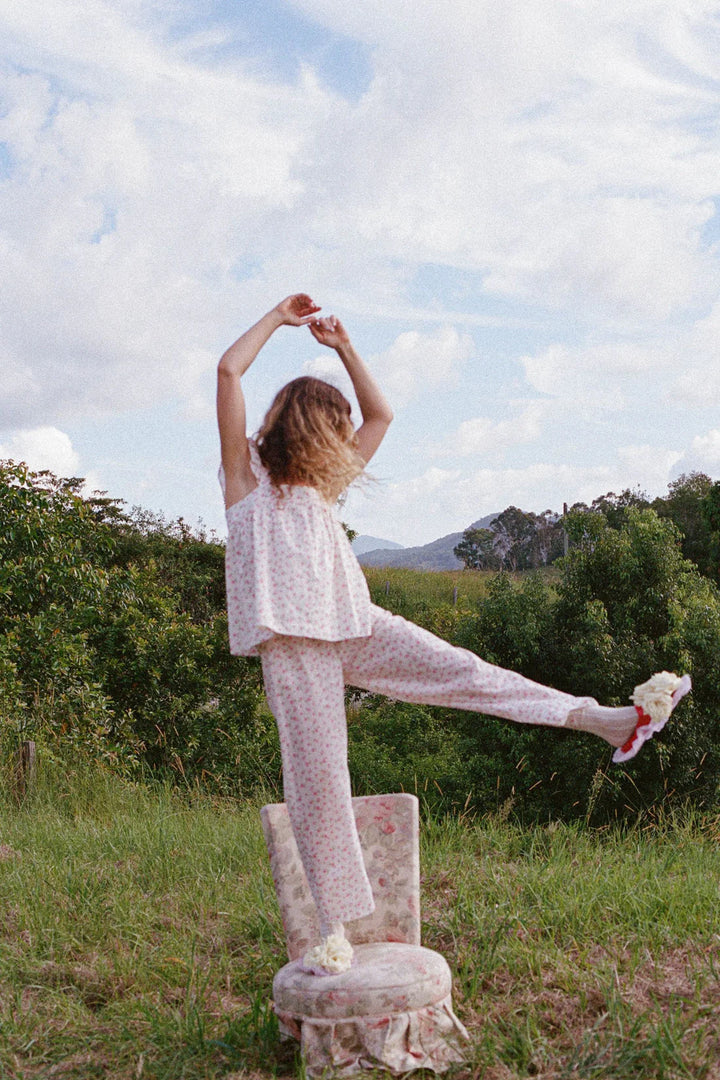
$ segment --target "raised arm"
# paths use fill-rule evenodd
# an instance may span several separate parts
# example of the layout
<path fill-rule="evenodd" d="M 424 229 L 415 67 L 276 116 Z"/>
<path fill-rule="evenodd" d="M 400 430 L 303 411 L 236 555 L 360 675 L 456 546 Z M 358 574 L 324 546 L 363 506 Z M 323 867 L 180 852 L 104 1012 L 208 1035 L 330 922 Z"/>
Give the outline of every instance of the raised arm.
<path fill-rule="evenodd" d="M 365 462 L 369 461 L 378 449 L 393 418 L 392 410 L 366 364 L 353 347 L 348 334 L 340 321 L 334 316 L 310 321 L 310 329 L 316 340 L 322 344 L 335 349 L 350 377 L 359 405 L 363 421 L 357 432 L 359 453 Z"/>
<path fill-rule="evenodd" d="M 251 469 L 246 429 L 246 411 L 241 379 L 275 330 L 282 325 L 304 326 L 320 308 L 305 294 L 296 294 L 284 300 L 264 316 L 225 351 L 218 365 L 217 392 L 217 413 L 221 447 L 221 458 L 225 476 L 225 506 L 229 507 L 247 495 L 257 485 Z"/>

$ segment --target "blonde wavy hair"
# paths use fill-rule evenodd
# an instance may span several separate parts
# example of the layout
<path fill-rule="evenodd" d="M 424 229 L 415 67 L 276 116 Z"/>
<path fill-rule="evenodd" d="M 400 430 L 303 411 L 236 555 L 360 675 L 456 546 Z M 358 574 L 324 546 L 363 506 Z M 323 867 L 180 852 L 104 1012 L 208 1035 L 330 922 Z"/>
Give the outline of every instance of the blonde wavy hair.
<path fill-rule="evenodd" d="M 275 487 L 280 489 L 281 485 L 301 485 L 315 487 L 328 501 L 335 501 L 364 470 L 365 463 L 358 452 L 356 431 L 352 423 L 350 403 L 338 389 L 322 380 L 304 375 L 292 381 L 279 391 L 266 415 L 257 437 L 259 455 Z"/>

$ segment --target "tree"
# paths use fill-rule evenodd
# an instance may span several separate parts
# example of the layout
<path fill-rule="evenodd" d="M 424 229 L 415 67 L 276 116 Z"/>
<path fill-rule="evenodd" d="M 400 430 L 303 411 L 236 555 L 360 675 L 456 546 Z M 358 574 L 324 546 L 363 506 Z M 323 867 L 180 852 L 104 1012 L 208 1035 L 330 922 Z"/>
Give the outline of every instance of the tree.
<path fill-rule="evenodd" d="M 130 770 L 140 763 L 188 778 L 203 776 L 233 789 L 241 772 L 251 783 L 269 776 L 256 767 L 259 747 L 272 744 L 272 723 L 259 716 L 260 674 L 258 662 L 229 656 L 224 599 L 223 546 L 199 538 L 181 521 L 169 524 L 139 512 L 128 516 L 113 500 L 81 498 L 82 481 L 58 479 L 49 473 L 31 473 L 25 466 L 4 461 L 0 471 L 0 739 L 35 738 L 43 745 L 44 759 L 55 756 L 65 761 L 102 758 Z"/>
<path fill-rule="evenodd" d="M 582 502 L 574 503 L 569 512 L 578 520 L 577 515 L 583 515 L 588 536 L 593 532 L 592 519 L 587 515 L 594 514 L 603 519 L 607 525 L 615 529 L 621 529 L 627 522 L 627 511 L 632 508 L 643 508 L 650 505 L 644 492 L 637 489 L 626 488 L 619 495 L 614 492 L 609 492 L 594 499 L 590 506 Z M 577 543 L 580 535 L 576 533 L 574 538 Z"/>
<path fill-rule="evenodd" d="M 668 485 L 668 496 L 654 500 L 653 507 L 659 516 L 671 520 L 682 534 L 682 551 L 684 556 L 694 562 L 702 572 L 715 577 L 711 553 L 713 526 L 707 516 L 707 501 L 713 485 L 709 476 L 700 472 L 693 472 L 682 475 Z"/>
<path fill-rule="evenodd" d="M 550 564 L 563 554 L 563 529 L 561 520 L 548 509 L 540 515 L 530 512 L 525 512 L 511 505 L 492 521 L 489 529 L 470 528 L 465 531 L 462 541 L 454 548 L 455 555 L 463 561 L 467 569 L 501 569 L 513 571 L 533 569 Z"/>
<path fill-rule="evenodd" d="M 716 580 L 720 580 L 720 482 L 715 482 L 708 487 L 701 504 L 701 513 L 702 519 L 708 531 L 706 572 Z"/>
<path fill-rule="evenodd" d="M 691 798 L 701 805 L 715 799 L 720 758 L 720 688 L 714 675 L 720 644 L 720 593 L 681 552 L 679 532 L 671 521 L 660 519 L 652 509 L 629 508 L 622 528 L 612 529 L 607 522 L 591 538 L 572 549 L 563 564 L 553 635 L 557 685 L 562 689 L 589 694 L 606 704 L 625 704 L 633 687 L 648 678 L 653 671 L 672 670 L 693 675 L 693 693 L 664 732 L 629 767 L 608 785 L 598 805 L 619 812 L 621 797 L 630 806 L 647 805 L 661 799 L 672 789 L 678 799 Z"/>
<path fill-rule="evenodd" d="M 562 519 L 549 510 L 545 510 L 541 515 L 532 515 L 535 525 L 535 535 L 532 542 L 531 559 L 531 564 L 534 568 L 552 564 L 564 554 L 564 527 Z"/>
<path fill-rule="evenodd" d="M 102 616 L 110 587 L 110 567 L 114 546 L 112 534 L 95 506 L 78 495 L 82 481 L 58 479 L 48 472 L 32 473 L 24 464 L 0 462 L 0 675 L 4 667 L 5 724 L 17 732 L 35 736 L 40 723 L 55 742 L 63 740 L 68 749 L 92 746 L 113 752 L 116 721 L 111 704 L 99 685 L 88 640 L 92 623 Z M 7 699 L 12 685 L 12 701 Z"/>
<path fill-rule="evenodd" d="M 563 553 L 563 531 L 562 522 L 548 509 L 541 515 L 523 511 L 514 506 L 510 506 L 494 519 L 490 526 L 495 538 L 495 552 L 500 555 L 502 568 L 512 571 L 534 569 L 552 562 Z"/>
<path fill-rule="evenodd" d="M 470 527 L 463 533 L 463 537 L 460 543 L 454 547 L 454 553 L 464 564 L 466 569 L 474 570 L 499 568 L 500 560 L 494 549 L 495 537 L 492 531 L 488 529 Z"/>
<path fill-rule="evenodd" d="M 517 810 L 533 815 L 620 817 L 671 798 L 701 807 L 716 806 L 720 768 L 720 685 L 715 677 L 720 653 L 720 591 L 681 554 L 679 533 L 671 521 L 659 518 L 652 509 L 627 508 L 625 523 L 614 529 L 601 512 L 576 510 L 569 516 L 575 545 L 560 563 L 561 578 L 551 594 L 537 577 L 526 578 L 516 587 L 507 576 L 496 579 L 477 615 L 465 618 L 456 640 L 484 658 L 576 695 L 588 695 L 607 705 L 627 704 L 634 687 L 660 669 L 692 674 L 693 690 L 660 736 L 647 745 L 637 759 L 620 768 L 610 766 L 610 749 L 596 738 L 466 716 L 462 723 L 468 738 L 475 731 L 478 745 L 477 776 L 472 779 L 473 790 L 491 796 L 486 777 L 495 775 L 499 800 L 512 796 Z"/>

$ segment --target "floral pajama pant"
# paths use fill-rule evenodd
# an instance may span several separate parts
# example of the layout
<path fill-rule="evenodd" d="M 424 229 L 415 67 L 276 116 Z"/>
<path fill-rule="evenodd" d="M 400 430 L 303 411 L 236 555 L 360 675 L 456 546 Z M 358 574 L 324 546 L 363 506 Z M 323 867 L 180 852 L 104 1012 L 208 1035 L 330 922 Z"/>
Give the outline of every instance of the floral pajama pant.
<path fill-rule="evenodd" d="M 321 923 L 346 922 L 369 914 L 375 908 L 353 816 L 347 757 L 347 731 L 344 696 L 346 684 L 408 702 L 452 707 L 502 717 L 521 723 L 563 726 L 570 711 L 594 703 L 594 699 L 576 697 L 535 683 L 518 674 L 487 663 L 469 651 L 453 646 L 405 619 L 373 606 L 372 636 L 338 642 L 278 635 L 260 647 L 267 700 L 279 728 L 284 778 L 284 794 L 297 845 Z"/>

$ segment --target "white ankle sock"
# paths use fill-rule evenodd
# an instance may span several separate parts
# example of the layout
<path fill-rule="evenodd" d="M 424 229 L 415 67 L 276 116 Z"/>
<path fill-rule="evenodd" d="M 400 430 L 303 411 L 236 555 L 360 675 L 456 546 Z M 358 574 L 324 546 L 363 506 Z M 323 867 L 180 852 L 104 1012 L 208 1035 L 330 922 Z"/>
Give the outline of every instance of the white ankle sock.
<path fill-rule="evenodd" d="M 337 936 L 343 938 L 345 937 L 344 924 L 339 921 L 332 921 L 321 919 L 320 922 L 320 930 L 322 938 L 326 939 L 330 936 Z"/>
<path fill-rule="evenodd" d="M 615 708 L 597 705 L 588 705 L 570 712 L 567 719 L 567 726 L 574 729 L 591 733 L 604 739 L 614 747 L 622 747 L 632 734 L 638 720 L 638 715 L 634 706 L 620 707 Z"/>

